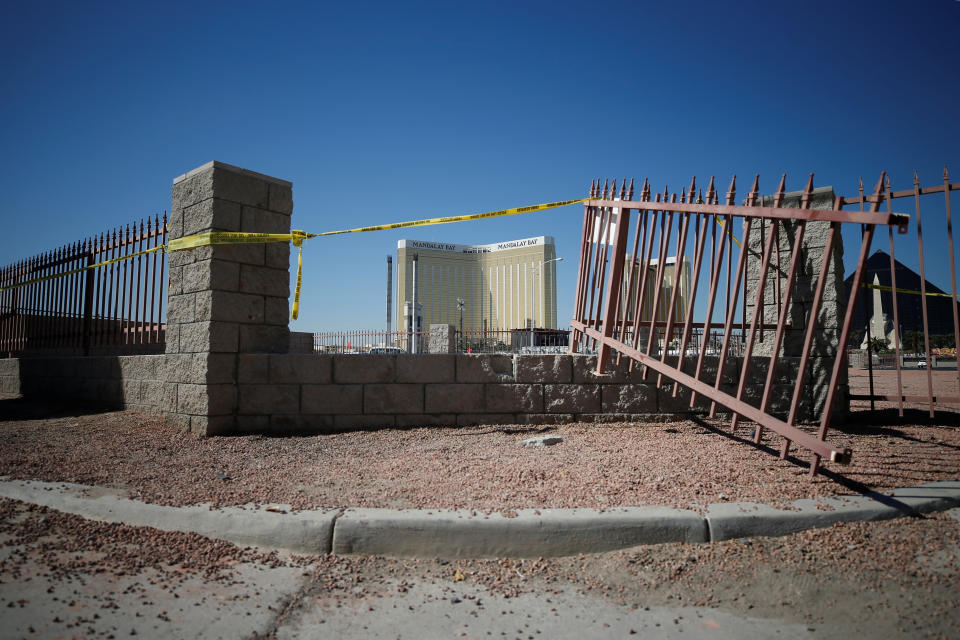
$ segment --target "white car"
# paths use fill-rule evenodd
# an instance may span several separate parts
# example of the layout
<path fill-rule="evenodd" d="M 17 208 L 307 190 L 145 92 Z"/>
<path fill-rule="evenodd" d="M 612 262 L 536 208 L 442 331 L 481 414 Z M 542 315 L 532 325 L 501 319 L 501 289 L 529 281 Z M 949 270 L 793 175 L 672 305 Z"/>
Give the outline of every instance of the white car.
<path fill-rule="evenodd" d="M 920 369 L 926 369 L 927 367 L 927 363 L 926 359 L 922 359 L 917 362 L 917 368 Z"/>

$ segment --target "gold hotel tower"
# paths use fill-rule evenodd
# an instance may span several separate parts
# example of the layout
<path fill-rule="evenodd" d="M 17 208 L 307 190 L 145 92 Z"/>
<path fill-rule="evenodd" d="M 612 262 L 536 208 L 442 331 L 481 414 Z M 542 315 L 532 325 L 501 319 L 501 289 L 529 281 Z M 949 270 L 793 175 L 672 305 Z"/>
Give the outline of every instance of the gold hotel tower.
<path fill-rule="evenodd" d="M 483 245 L 462 245 L 404 239 L 398 242 L 397 265 L 396 326 L 398 330 L 408 331 L 404 308 L 412 300 L 413 260 L 416 254 L 418 266 L 416 301 L 421 307 L 422 330 L 427 330 L 430 324 L 443 323 L 460 327 L 460 312 L 457 306 L 457 298 L 464 299 L 463 326 L 464 331 L 503 330 L 532 327 L 557 328 L 556 275 L 556 258 L 554 240 L 550 235 Z"/>

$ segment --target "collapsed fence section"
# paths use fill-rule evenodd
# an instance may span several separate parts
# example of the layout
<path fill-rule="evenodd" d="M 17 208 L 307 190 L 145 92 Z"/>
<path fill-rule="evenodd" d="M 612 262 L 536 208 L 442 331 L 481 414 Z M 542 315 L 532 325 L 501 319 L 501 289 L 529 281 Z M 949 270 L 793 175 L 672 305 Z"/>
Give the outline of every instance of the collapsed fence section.
<path fill-rule="evenodd" d="M 161 350 L 165 340 L 164 303 L 166 292 L 166 255 L 161 251 L 144 252 L 166 244 L 167 220 L 165 215 L 145 219 L 14 263 L 0 269 L 0 354 L 8 357 L 52 351 L 81 354 L 117 352 L 153 352 Z"/>
<path fill-rule="evenodd" d="M 844 296 L 841 227 L 845 222 L 864 225 L 852 283 L 858 288 L 876 225 L 905 229 L 909 217 L 878 210 L 886 174 L 882 175 L 874 194 L 875 201 L 866 211 L 842 212 L 845 199 L 836 197 L 830 188 L 814 190 L 812 174 L 803 193 L 786 194 L 784 176 L 772 197 L 761 198 L 758 175 L 743 205 L 737 205 L 735 176 L 722 204 L 712 178 L 705 194 L 697 190 L 695 177 L 681 192 L 652 193 L 646 180 L 636 201 L 632 186 L 595 182 L 585 207 L 577 291 L 574 308 L 572 349 L 597 348 L 599 374 L 612 354 L 632 358 L 645 379 L 654 374 L 659 385 L 666 381 L 674 397 L 685 387 L 690 407 L 703 406 L 713 418 L 721 406 L 730 411 L 732 430 L 743 417 L 755 423 L 752 440 L 759 443 L 765 428 L 784 436 L 780 454 L 786 457 L 793 442 L 814 452 L 810 473 L 815 473 L 822 459 L 847 462 L 852 452 L 828 444 L 825 440 L 842 377 L 846 374 L 844 351 L 849 339 L 856 296 Z M 796 426 L 803 403 L 817 405 L 820 425 L 815 434 Z M 698 326 L 711 337 L 694 346 L 694 329 Z M 817 199 L 823 208 L 812 207 Z"/>

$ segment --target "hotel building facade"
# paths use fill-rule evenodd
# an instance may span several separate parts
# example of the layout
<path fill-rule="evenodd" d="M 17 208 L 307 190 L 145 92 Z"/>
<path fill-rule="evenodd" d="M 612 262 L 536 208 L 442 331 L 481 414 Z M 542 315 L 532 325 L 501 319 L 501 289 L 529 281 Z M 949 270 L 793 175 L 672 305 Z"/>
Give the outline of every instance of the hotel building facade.
<path fill-rule="evenodd" d="M 403 239 L 398 242 L 397 257 L 396 326 L 398 330 L 408 330 L 405 308 L 413 301 L 413 267 L 415 255 L 417 264 L 416 303 L 420 309 L 422 329 L 438 323 L 461 326 L 457 298 L 464 300 L 462 314 L 464 331 L 503 330 L 532 327 L 557 328 L 557 312 L 556 257 L 554 239 L 549 235 L 483 245 L 462 245 Z"/>

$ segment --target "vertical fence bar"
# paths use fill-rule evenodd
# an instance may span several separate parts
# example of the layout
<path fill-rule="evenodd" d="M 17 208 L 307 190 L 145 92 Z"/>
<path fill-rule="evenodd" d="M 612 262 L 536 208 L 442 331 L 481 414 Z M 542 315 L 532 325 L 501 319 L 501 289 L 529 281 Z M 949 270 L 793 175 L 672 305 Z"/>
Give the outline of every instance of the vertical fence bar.
<path fill-rule="evenodd" d="M 894 249 L 894 232 L 892 227 L 888 227 L 890 267 L 891 273 L 891 294 L 894 323 L 895 364 L 897 375 L 897 393 L 898 415 L 903 418 L 904 411 L 901 358 L 900 326 L 899 322 L 898 299 L 896 280 L 896 265 Z M 892 195 L 889 176 L 886 176 L 886 197 L 888 213 L 892 213 Z M 874 391 L 871 387 L 871 397 Z"/>
<path fill-rule="evenodd" d="M 932 360 L 930 347 L 925 270 L 922 234 L 922 224 L 918 175 L 915 170 L 914 179 L 914 193 L 917 228 L 918 255 L 919 259 L 921 288 L 921 304 L 924 334 L 925 354 L 928 363 L 926 369 L 928 392 L 929 415 L 932 419 L 935 414 L 933 400 L 932 373 Z"/>

